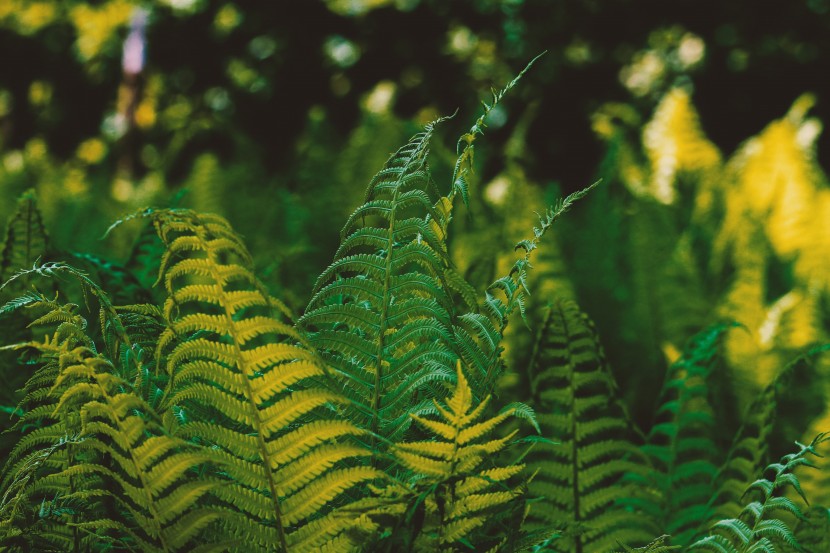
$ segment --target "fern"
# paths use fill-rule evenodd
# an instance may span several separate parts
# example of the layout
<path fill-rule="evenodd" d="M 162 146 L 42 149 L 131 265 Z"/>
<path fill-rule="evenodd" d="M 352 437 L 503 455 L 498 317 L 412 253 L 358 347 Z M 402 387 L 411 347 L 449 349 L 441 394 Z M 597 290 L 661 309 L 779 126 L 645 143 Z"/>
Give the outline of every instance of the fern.
<path fill-rule="evenodd" d="M 36 506 L 40 503 L 51 503 L 56 494 L 66 492 L 69 482 L 47 487 L 33 485 L 38 479 L 59 473 L 73 464 L 75 458 L 72 445 L 77 442 L 80 429 L 78 416 L 70 413 L 60 416 L 55 411 L 63 390 L 54 386 L 61 372 L 60 357 L 54 353 L 36 353 L 33 359 L 29 355 L 29 361 L 42 364 L 28 379 L 21 391 L 22 399 L 14 410 L 19 417 L 8 433 L 14 432 L 19 438 L 8 455 L 2 472 L 0 514 L 0 543 L 25 550 L 64 551 L 77 550 L 81 541 L 77 530 L 68 530 L 64 519 L 60 525 L 51 517 L 42 517 Z M 87 322 L 77 312 L 78 305 L 61 303 L 39 294 L 27 294 L 26 306 L 31 310 L 46 311 L 41 317 L 35 318 L 33 325 L 45 324 L 56 325 L 56 329 L 51 338 L 35 347 L 42 347 L 51 343 L 57 347 L 65 343 L 71 346 L 93 346 L 83 330 Z M 19 351 L 20 345 L 4 346 L 5 350 Z"/>
<path fill-rule="evenodd" d="M 414 422 L 432 438 L 426 441 L 398 443 L 392 450 L 395 459 L 412 473 L 411 493 L 423 504 L 423 526 L 415 543 L 416 551 L 455 551 L 462 547 L 485 551 L 505 544 L 504 531 L 493 524 L 499 519 L 517 508 L 516 502 L 523 494 L 521 487 L 517 488 L 507 482 L 519 475 L 524 467 L 519 464 L 500 466 L 489 461 L 509 444 L 516 431 L 501 438 L 491 438 L 498 426 L 514 412 L 510 408 L 493 417 L 483 417 L 489 398 L 475 406 L 471 388 L 458 363 L 457 384 L 445 407 L 435 401 L 438 418 L 429 418 L 412 415 Z"/>
<path fill-rule="evenodd" d="M 101 457 L 98 461 L 89 461 L 68 467 L 65 472 L 69 478 L 93 474 L 102 476 L 99 486 L 66 494 L 65 499 L 87 499 L 111 500 L 126 521 L 118 520 L 112 512 L 105 512 L 102 518 L 77 523 L 82 530 L 89 531 L 102 527 L 124 534 L 127 542 L 142 551 L 163 551 L 194 550 L 194 540 L 219 515 L 215 510 L 195 507 L 198 500 L 217 484 L 211 480 L 193 478 L 199 466 L 208 460 L 207 456 L 188 446 L 182 440 L 166 436 L 152 418 L 152 410 L 132 392 L 126 382 L 114 375 L 113 367 L 105 360 L 82 348 L 61 352 L 62 371 L 55 384 L 65 389 L 56 408 L 57 412 L 80 412 L 82 442 L 77 445 L 78 455 L 89 452 L 90 458 Z M 62 473 L 53 478 L 62 479 Z"/>
<path fill-rule="evenodd" d="M 49 245 L 49 240 L 40 213 L 37 208 L 35 194 L 31 190 L 26 192 L 18 199 L 15 211 L 9 219 L 6 229 L 4 245 L 0 257 L 0 282 L 6 282 L 16 271 L 29 268 L 40 258 L 46 255 Z M 15 404 L 20 398 L 15 395 L 15 391 L 22 386 L 28 376 L 21 371 L 5 371 L 0 371 L 0 405 L 8 408 Z M 7 343 L 26 340 L 29 336 L 23 331 L 25 314 L 17 313 L 15 317 L 22 317 L 17 321 L 7 318 L 0 321 L 0 331 L 6 337 Z M 21 280 L 0 293 L 0 301 L 14 301 L 15 297 L 25 289 L 25 283 Z M 0 363 L 11 365 L 15 364 L 9 353 L 0 356 Z M 8 451 L 4 443 L 0 448 L 0 455 Z M 7 425 L 0 422 L 0 429 L 5 429 Z"/>
<path fill-rule="evenodd" d="M 46 253 L 48 246 L 48 237 L 40 213 L 37 208 L 35 195 L 33 191 L 28 191 L 19 198 L 16 209 L 8 222 L 2 256 L 0 260 L 0 281 L 4 282 L 10 278 L 17 270 L 29 268 Z"/>
<path fill-rule="evenodd" d="M 766 465 L 775 422 L 781 415 L 781 400 L 791 387 L 791 383 L 795 376 L 795 370 L 798 365 L 819 355 L 830 346 L 810 350 L 783 368 L 773 381 L 760 392 L 747 410 L 740 427 L 734 437 L 727 457 L 717 474 L 714 482 L 715 494 L 709 502 L 710 522 L 720 519 L 736 517 L 741 510 L 745 488 Z"/>
<path fill-rule="evenodd" d="M 665 544 L 671 536 L 663 535 L 646 545 L 646 546 L 634 548 L 623 545 L 622 551 L 625 553 L 668 553 L 672 551 L 676 551 L 680 549 L 680 546 L 673 546 Z"/>
<path fill-rule="evenodd" d="M 648 186 L 648 194 L 663 204 L 670 204 L 677 200 L 678 191 L 676 187 L 679 173 L 709 171 L 718 169 L 721 161 L 719 151 L 703 134 L 689 94 L 681 88 L 675 88 L 667 93 L 656 108 L 653 118 L 643 129 L 643 145 L 651 166 L 651 177 Z"/>
<path fill-rule="evenodd" d="M 325 370 L 295 330 L 283 320 L 285 310 L 279 302 L 267 295 L 251 272 L 249 253 L 224 219 L 211 215 L 199 215 L 186 210 L 147 211 L 142 215 L 150 217 L 167 247 L 159 273 L 168 295 L 163 311 L 169 326 L 160 337 L 156 354 L 171 380 L 161 409 L 181 409 L 179 436 L 211 445 L 207 451 L 226 477 L 226 484 L 211 491 L 220 503 L 224 527 L 235 539 L 246 542 L 245 548 L 309 551 L 329 547 L 337 551 L 356 547 L 351 530 L 360 527 L 368 531 L 374 528 L 366 519 L 349 520 L 330 508 L 346 499 L 345 492 L 378 476 L 374 469 L 359 465 L 366 452 L 348 439 L 365 435 L 348 422 L 337 421 L 334 406 L 341 403 L 341 397 L 319 386 Z"/>
<path fill-rule="evenodd" d="M 438 382 L 452 380 L 455 359 L 449 325 L 452 306 L 444 282 L 444 271 L 449 266 L 441 230 L 426 217 L 441 221 L 429 193 L 433 188 L 427 164 L 429 144 L 436 122 L 430 124 L 390 158 L 386 165 L 372 180 L 367 191 L 365 203 L 352 214 L 341 232 L 342 242 L 333 262 L 318 279 L 306 312 L 299 322 L 312 344 L 320 350 L 355 407 L 356 422 L 373 433 L 392 440 L 401 436 L 410 424 L 409 414 L 423 409 Z"/>
<path fill-rule="evenodd" d="M 674 535 L 675 542 L 685 545 L 691 542 L 698 533 L 701 522 L 707 520 L 708 503 L 714 494 L 713 481 L 717 472 L 719 460 L 715 456 L 714 426 L 716 419 L 710 401 L 709 378 L 721 338 L 732 325 L 717 325 L 702 332 L 692 339 L 684 354 L 669 370 L 657 412 L 657 419 L 648 437 L 648 443 L 643 448 L 656 470 L 650 473 L 646 479 L 656 488 L 659 498 L 658 503 L 648 506 L 647 512 L 659 522 L 661 528 Z"/>
<path fill-rule="evenodd" d="M 708 535 L 692 544 L 688 551 L 714 551 L 720 553 L 746 552 L 786 550 L 790 547 L 799 551 L 800 547 L 791 527 L 791 520 L 801 519 L 804 515 L 793 500 L 780 494 L 790 488 L 806 502 L 797 477 L 794 473 L 795 468 L 802 466 L 815 468 L 809 457 L 817 455 L 816 449 L 824 442 L 828 440 L 828 434 L 820 434 L 808 445 L 796 444 L 800 449 L 795 453 L 786 455 L 779 462 L 766 467 L 770 477 L 757 480 L 748 487 L 746 493 L 753 495 L 756 499 L 746 504 L 737 518 L 721 520 L 713 525 Z"/>
<path fill-rule="evenodd" d="M 621 481 L 628 471 L 642 472 L 625 411 L 615 398 L 615 383 L 608 369 L 592 323 L 572 301 L 557 300 L 550 309 L 538 337 L 529 369 L 533 401 L 544 436 L 561 444 L 540 444 L 528 457 L 528 468 L 536 474 L 529 486 L 530 492 L 544 499 L 531 509 L 530 520 L 537 526 L 563 529 L 564 538 L 557 542 L 561 551 L 609 551 L 619 540 L 628 543 L 646 540 L 653 531 L 640 516 L 617 506 L 617 501 L 633 491 Z"/>
<path fill-rule="evenodd" d="M 108 360 L 96 354 L 84 331 L 86 324 L 71 304 L 62 304 L 42 298 L 31 306 L 49 309 L 33 324 L 59 324 L 53 336 L 42 342 L 30 342 L 16 347 L 34 350 L 46 364 L 27 383 L 19 426 L 25 433 L 10 457 L 3 479 L 5 494 L 2 511 L 6 511 L 7 538 L 27 535 L 20 525 L 18 504 L 32 504 L 37 497 L 43 498 L 38 521 L 29 521 L 30 546 L 47 547 L 68 551 L 95 546 L 108 533 L 118 534 L 132 548 L 144 551 L 174 551 L 193 548 L 193 539 L 218 515 L 195 504 L 214 484 L 208 480 L 193 480 L 190 473 L 207 460 L 182 441 L 165 435 L 147 404 L 135 394 Z"/>

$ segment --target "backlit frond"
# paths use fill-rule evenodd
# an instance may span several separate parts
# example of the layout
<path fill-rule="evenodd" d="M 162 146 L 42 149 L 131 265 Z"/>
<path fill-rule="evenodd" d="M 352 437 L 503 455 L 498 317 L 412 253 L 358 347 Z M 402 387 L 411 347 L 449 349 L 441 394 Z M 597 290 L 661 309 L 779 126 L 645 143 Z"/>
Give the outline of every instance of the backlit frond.
<path fill-rule="evenodd" d="M 431 438 L 426 441 L 398 443 L 393 450 L 393 455 L 412 475 L 411 493 L 424 500 L 424 527 L 415 543 L 416 551 L 455 551 L 465 545 L 484 551 L 502 542 L 496 521 L 507 513 L 522 507 L 517 504 L 523 494 L 522 488 L 510 483 L 523 469 L 523 465 L 501 466 L 492 462 L 496 455 L 505 448 L 515 433 L 502 438 L 494 438 L 497 427 L 513 413 L 510 409 L 490 418 L 483 416 L 489 398 L 475 405 L 472 390 L 458 363 L 456 389 L 445 405 L 435 402 L 438 413 L 437 419 L 413 415 L 414 422 Z"/>
<path fill-rule="evenodd" d="M 378 476 L 376 471 L 359 463 L 365 451 L 350 440 L 366 434 L 348 423 L 335 422 L 342 397 L 320 386 L 325 372 L 318 358 L 285 318 L 286 308 L 267 294 L 251 271 L 250 256 L 241 241 L 223 218 L 181 210 L 147 212 L 167 248 L 162 259 L 160 278 L 169 294 L 162 310 L 168 326 L 160 338 L 157 353 L 171 381 L 162 408 L 184 412 L 179 434 L 212 446 L 209 450 L 212 461 L 221 466 L 227 482 L 211 491 L 227 512 L 222 522 L 232 537 L 241 541 L 237 549 L 308 551 L 329 547 L 337 551 L 355 548 L 355 530 L 373 531 L 374 527 L 366 518 L 343 519 L 333 507 L 344 502 L 349 491 Z M 189 425 L 189 413 L 201 414 Z"/>

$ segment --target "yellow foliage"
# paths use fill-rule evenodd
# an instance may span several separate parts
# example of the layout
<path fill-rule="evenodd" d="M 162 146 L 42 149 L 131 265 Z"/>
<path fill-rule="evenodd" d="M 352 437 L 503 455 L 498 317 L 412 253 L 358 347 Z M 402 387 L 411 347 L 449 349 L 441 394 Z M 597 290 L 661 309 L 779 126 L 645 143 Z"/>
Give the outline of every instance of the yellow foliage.
<path fill-rule="evenodd" d="M 719 166 L 721 158 L 720 152 L 706 137 L 701 129 L 697 114 L 691 102 L 689 94 L 682 89 L 678 88 L 672 90 L 662 99 L 652 119 L 643 129 L 643 145 L 651 167 L 651 177 L 649 188 L 651 195 L 663 203 L 672 204 L 676 197 L 676 180 L 679 173 L 707 170 Z"/>
<path fill-rule="evenodd" d="M 98 138 L 93 138 L 83 141 L 78 147 L 76 155 L 82 161 L 88 164 L 95 164 L 101 161 L 106 154 L 107 148 L 103 141 Z"/>
<path fill-rule="evenodd" d="M 82 61 L 88 61 L 99 55 L 108 42 L 117 36 L 118 29 L 128 23 L 136 7 L 135 3 L 129 0 L 112 0 L 96 8 L 85 4 L 80 4 L 72 8 L 69 15 L 77 33 L 77 40 L 76 45 Z"/>
<path fill-rule="evenodd" d="M 16 30 L 25 35 L 33 34 L 56 20 L 59 13 L 54 1 L 10 0 L 0 1 L 0 24 L 12 24 Z"/>
<path fill-rule="evenodd" d="M 762 132 L 746 141 L 724 165 L 718 150 L 704 134 L 688 92 L 677 87 L 665 95 L 642 132 L 640 145 L 626 137 L 640 125 L 632 113 L 616 105 L 606 105 L 592 118 L 595 132 L 610 143 L 616 166 L 616 176 L 632 194 L 630 228 L 644 228 L 647 236 L 659 237 L 678 224 L 673 214 L 665 210 L 664 215 L 674 220 L 668 227 L 642 222 L 642 205 L 653 198 L 664 204 L 677 204 L 680 182 L 690 189 L 693 206 L 676 206 L 691 212 L 690 223 L 672 239 L 677 269 L 710 271 L 700 275 L 701 289 L 693 288 L 687 278 L 667 283 L 665 261 L 658 251 L 648 251 L 644 264 L 647 274 L 659 275 L 659 286 L 649 286 L 647 292 L 654 302 L 653 312 L 638 315 L 650 321 L 661 344 L 676 346 L 673 328 L 692 319 L 689 301 L 668 309 L 670 299 L 699 295 L 703 316 L 698 325 L 725 319 L 740 322 L 743 327 L 730 330 L 724 342 L 727 361 L 740 383 L 737 388 L 746 403 L 756 389 L 769 383 L 779 370 L 801 349 L 826 340 L 827 295 L 830 288 L 830 195 L 825 176 L 816 161 L 815 143 L 822 124 L 807 115 L 816 100 L 808 93 L 797 99 L 785 116 L 769 124 Z"/>
<path fill-rule="evenodd" d="M 493 466 L 489 460 L 505 447 L 514 435 L 515 431 L 502 438 L 490 439 L 496 428 L 514 412 L 509 410 L 493 417 L 481 419 L 490 397 L 475 405 L 472 391 L 458 361 L 456 371 L 457 385 L 452 396 L 444 407 L 435 400 L 434 404 L 439 416 L 439 420 L 412 415 L 413 420 L 423 429 L 434 436 L 431 440 L 398 444 L 393 451 L 398 462 L 416 474 L 416 488 L 430 490 L 425 502 L 427 520 L 423 523 L 425 529 L 416 542 L 416 551 L 457 551 L 459 543 L 468 538 L 473 531 L 486 524 L 491 513 L 510 509 L 512 503 L 524 493 L 507 485 L 507 481 L 520 473 L 525 465 Z"/>

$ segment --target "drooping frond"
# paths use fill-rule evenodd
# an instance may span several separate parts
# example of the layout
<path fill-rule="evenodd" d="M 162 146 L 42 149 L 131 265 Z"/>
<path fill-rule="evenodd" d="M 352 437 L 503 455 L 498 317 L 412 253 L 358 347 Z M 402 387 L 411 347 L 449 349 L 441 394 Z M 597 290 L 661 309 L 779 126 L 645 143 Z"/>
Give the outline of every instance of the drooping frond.
<path fill-rule="evenodd" d="M 454 353 L 450 328 L 452 307 L 444 274 L 449 267 L 442 225 L 443 217 L 433 206 L 436 202 L 427 162 L 434 122 L 394 154 L 369 184 L 364 204 L 351 215 L 341 233 L 342 242 L 333 262 L 317 280 L 313 297 L 298 323 L 334 370 L 333 374 L 352 401 L 355 419 L 361 426 L 388 439 L 400 438 L 410 423 L 409 414 L 424 409 L 444 381 L 454 380 L 453 365 L 458 356 Z"/>
<path fill-rule="evenodd" d="M 493 437 L 500 424 L 513 414 L 509 409 L 489 418 L 483 415 L 490 397 L 475 406 L 472 390 L 458 362 L 455 392 L 444 405 L 434 402 L 438 414 L 435 418 L 412 415 L 413 419 L 429 438 L 424 441 L 398 443 L 393 449 L 393 456 L 412 474 L 409 493 L 423 502 L 423 526 L 415 542 L 415 551 L 456 551 L 466 547 L 479 551 L 495 550 L 505 544 L 505 531 L 497 524 L 518 509 L 520 514 L 524 507 L 519 502 L 524 493 L 522 487 L 510 482 L 525 468 L 520 464 L 501 466 L 491 460 L 509 444 L 516 431 L 502 438 Z"/>
<path fill-rule="evenodd" d="M 558 219 L 600 183 L 598 182 L 559 200 L 539 217 L 539 225 L 533 228 L 533 237 L 522 240 L 516 244 L 515 249 L 519 254 L 507 273 L 489 286 L 480 312 L 466 313 L 458 317 L 453 329 L 462 358 L 473 370 L 474 393 L 479 397 L 490 393 L 502 371 L 502 340 L 511 315 L 517 310 L 525 318 L 527 297 L 530 293 L 528 285 L 528 275 L 532 268 L 531 255 L 538 247 L 540 240 Z"/>
<path fill-rule="evenodd" d="M 626 412 L 616 398 L 616 385 L 606 363 L 593 325 L 573 301 L 557 300 L 550 309 L 544 324 L 540 329 L 529 371 L 533 398 L 532 402 L 544 437 L 559 443 L 537 445 L 528 457 L 528 469 L 536 474 L 529 485 L 530 494 L 543 498 L 531 507 L 530 520 L 537 526 L 563 529 L 564 538 L 556 542 L 557 551 L 580 552 L 602 552 L 611 550 L 618 543 L 643 543 L 657 533 L 643 517 L 618 506 L 618 500 L 635 493 L 621 478 L 628 472 L 642 473 L 643 464 L 638 457 Z"/>
<path fill-rule="evenodd" d="M 4 497 L 1 508 L 5 537 L 40 550 L 44 547 L 65 551 L 78 551 L 101 547 L 108 540 L 121 540 L 134 550 L 155 551 L 192 550 L 196 538 L 217 517 L 217 513 L 197 506 L 199 499 L 216 484 L 208 479 L 195 479 L 196 469 L 207 460 L 196 448 L 163 433 L 151 408 L 134 392 L 109 361 L 96 353 L 86 331 L 86 321 L 77 314 L 77 306 L 42 297 L 28 307 L 48 310 L 32 324 L 57 326 L 55 332 L 42 341 L 29 342 L 11 347 L 33 352 L 42 365 L 27 382 L 19 409 L 22 414 L 16 426 L 22 437 L 10 455 L 3 476 Z M 41 502 L 40 510 L 26 511 Z"/>
<path fill-rule="evenodd" d="M 817 448 L 830 438 L 827 434 L 819 434 L 809 445 L 795 444 L 800 448 L 796 453 L 785 455 L 780 462 L 769 465 L 764 473 L 770 475 L 757 480 L 747 488 L 746 495 L 752 500 L 746 503 L 737 517 L 719 521 L 712 525 L 708 535 L 692 544 L 688 551 L 712 551 L 718 553 L 745 553 L 763 551 L 767 552 L 800 550 L 800 546 L 793 532 L 793 524 L 804 515 L 793 499 L 781 494 L 790 490 L 796 493 L 806 502 L 806 498 L 801 490 L 798 477 L 794 473 L 795 469 L 802 466 L 815 469 L 810 457 L 817 456 Z"/>
<path fill-rule="evenodd" d="M 0 286 L 1 291 L 20 280 L 34 276 L 43 277 L 58 280 L 67 278 L 80 286 L 88 303 L 90 295 L 97 300 L 99 307 L 99 312 L 98 316 L 101 334 L 108 354 L 108 358 L 112 360 L 126 359 L 129 363 L 123 366 L 115 364 L 120 376 L 129 377 L 138 385 L 145 372 L 138 352 L 134 349 L 132 339 L 126 331 L 119 315 L 108 293 L 104 290 L 85 273 L 72 266 L 62 262 L 49 262 L 19 271 Z M 132 353 L 128 355 L 125 350 Z"/>
<path fill-rule="evenodd" d="M 218 510 L 198 506 L 199 499 L 218 484 L 207 478 L 197 478 L 199 468 L 209 458 L 180 439 L 166 435 L 154 420 L 154 413 L 130 388 L 127 382 L 115 375 L 113 366 L 105 359 L 82 347 L 60 351 L 61 372 L 54 385 L 63 390 L 55 411 L 59 414 L 80 413 L 80 440 L 74 447 L 78 460 L 60 473 L 42 480 L 41 487 L 53 479 L 59 482 L 75 478 L 84 482 L 74 491 L 64 494 L 63 501 L 88 501 L 92 499 L 113 506 L 115 510 L 105 509 L 94 518 L 78 522 L 78 527 L 87 530 L 97 527 L 105 527 L 118 534 L 135 549 L 147 552 L 191 551 L 200 542 L 201 534 L 210 523 L 219 517 Z"/>
<path fill-rule="evenodd" d="M 354 529 L 374 529 L 365 516 L 353 520 L 339 515 L 332 507 L 345 501 L 348 491 L 378 476 L 375 470 L 360 464 L 365 451 L 351 439 L 365 434 L 350 423 L 337 418 L 342 397 L 320 386 L 325 374 L 317 356 L 285 319 L 286 310 L 279 301 L 267 295 L 252 272 L 249 253 L 225 220 L 216 215 L 200 215 L 188 210 L 149 210 L 142 215 L 149 217 L 167 246 L 159 273 L 168 295 L 163 311 L 168 327 L 160 338 L 156 354 L 171 380 L 162 408 L 180 412 L 177 434 L 210 446 L 207 450 L 228 481 L 210 492 L 221 504 L 225 529 L 240 543 L 235 550 L 315 551 L 328 548 L 342 552 L 356 548 Z"/>
<path fill-rule="evenodd" d="M 73 446 L 79 441 L 80 421 L 77 414 L 65 413 L 61 417 L 56 411 L 60 396 L 64 390 L 55 386 L 61 370 L 59 351 L 78 346 L 92 347 L 92 343 L 83 330 L 87 322 L 77 313 L 78 305 L 61 303 L 56 299 L 52 300 L 38 293 L 30 293 L 23 297 L 26 301 L 16 303 L 34 312 L 41 312 L 42 316 L 33 316 L 35 326 L 42 324 L 54 326 L 56 330 L 41 343 L 32 344 L 37 348 L 34 356 L 29 355 L 30 362 L 37 362 L 42 365 L 30 375 L 21 391 L 22 398 L 14 410 L 18 416 L 13 426 L 6 432 L 15 434 L 18 439 L 6 458 L 2 472 L 0 510 L 0 543 L 15 550 L 77 551 L 83 542 L 77 528 L 69 529 L 66 522 L 73 520 L 74 512 L 64 511 L 62 517 L 46 516 L 35 506 L 39 504 L 53 504 L 56 496 L 72 489 L 71 483 L 65 479 L 55 482 L 55 476 L 73 464 L 75 457 Z M 51 475 L 52 484 L 44 487 L 39 480 Z M 20 345 L 10 345 L 2 349 L 18 352 Z M 50 353 L 42 351 L 50 343 L 55 349 Z"/>
<path fill-rule="evenodd" d="M 646 487 L 653 486 L 657 494 L 656 503 L 648 506 L 649 514 L 659 522 L 661 529 L 673 535 L 674 543 L 684 545 L 689 543 L 699 534 L 701 523 L 707 519 L 710 500 L 714 494 L 713 483 L 718 467 L 714 437 L 716 418 L 710 402 L 709 380 L 722 336 L 732 325 L 716 325 L 702 332 L 692 339 L 682 356 L 670 367 L 661 395 L 655 423 L 648 437 L 648 443 L 642 448 L 652 461 L 655 470 L 646 475 Z"/>

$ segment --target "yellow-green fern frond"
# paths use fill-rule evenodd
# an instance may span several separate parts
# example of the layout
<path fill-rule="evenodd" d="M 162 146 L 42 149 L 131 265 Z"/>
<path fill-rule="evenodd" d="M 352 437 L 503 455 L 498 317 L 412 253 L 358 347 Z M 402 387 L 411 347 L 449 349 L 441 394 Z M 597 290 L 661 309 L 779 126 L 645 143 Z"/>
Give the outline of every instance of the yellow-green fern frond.
<path fill-rule="evenodd" d="M 503 421 L 513 414 L 511 409 L 489 418 L 483 415 L 490 397 L 475 405 L 472 390 L 458 362 L 457 383 L 453 394 L 444 405 L 434 402 L 438 417 L 430 418 L 412 415 L 414 422 L 431 438 L 423 441 L 396 444 L 392 452 L 395 458 L 412 476 L 412 493 L 424 500 L 423 527 L 415 543 L 415 551 L 458 551 L 470 546 L 482 552 L 500 544 L 501 533 L 494 521 L 517 508 L 516 502 L 523 496 L 522 488 L 511 483 L 524 467 L 520 465 L 499 466 L 491 461 L 511 440 L 515 432 L 500 438 L 494 438 L 495 431 Z"/>
<path fill-rule="evenodd" d="M 718 167 L 721 157 L 719 151 L 705 136 L 701 129 L 697 114 L 692 104 L 689 94 L 681 88 L 675 88 L 667 93 L 658 106 L 652 119 L 643 129 L 643 145 L 651 167 L 651 178 L 649 184 L 649 194 L 663 204 L 673 204 L 677 195 L 676 182 L 679 174 L 711 170 Z"/>
<path fill-rule="evenodd" d="M 199 467 L 209 460 L 207 455 L 180 439 L 166 435 L 153 419 L 154 415 L 147 405 L 132 392 L 128 384 L 117 376 L 109 362 L 83 347 L 61 352 L 61 372 L 54 386 L 64 390 L 55 409 L 56 413 L 80 413 L 80 442 L 75 446 L 77 455 L 87 460 L 66 468 L 65 473 L 71 478 L 76 476 L 82 480 L 95 474 L 101 481 L 96 487 L 91 481 L 73 493 L 80 499 L 95 497 L 98 501 L 111 502 L 117 512 L 106 512 L 88 521 L 107 527 L 120 534 L 137 549 L 148 552 L 188 551 L 201 542 L 205 528 L 220 516 L 216 509 L 198 506 L 200 499 L 218 484 L 214 481 L 197 476 Z M 73 500 L 73 494 L 66 494 L 64 500 Z M 58 474 L 51 478 L 61 479 L 64 474 Z"/>
<path fill-rule="evenodd" d="M 75 551 L 97 549 L 109 540 L 121 540 L 139 551 L 189 551 L 208 525 L 219 516 L 216 511 L 196 505 L 215 484 L 212 480 L 195 478 L 198 467 L 208 459 L 193 446 L 164 434 L 152 410 L 119 375 L 110 361 L 94 352 L 91 340 L 85 335 L 86 322 L 75 311 L 76 306 L 42 298 L 29 307 L 49 309 L 34 324 L 57 324 L 57 330 L 43 341 L 25 343 L 12 347 L 34 352 L 38 361 L 45 363 L 26 383 L 18 426 L 22 437 L 10 456 L 3 476 L 4 498 L 2 508 L 5 539 L 27 540 L 28 547 Z M 24 513 L 41 503 L 36 515 Z M 8 506 L 24 503 L 23 511 Z M 28 527 L 16 518 L 29 518 Z"/>
<path fill-rule="evenodd" d="M 621 479 L 629 472 L 642 472 L 643 467 L 625 411 L 616 398 L 616 385 L 606 363 L 593 325 L 573 301 L 558 300 L 550 309 L 538 336 L 529 370 L 533 395 L 533 404 L 544 437 L 560 443 L 538 445 L 528 456 L 528 469 L 536 474 L 529 485 L 530 493 L 543 499 L 532 506 L 529 521 L 537 526 L 563 529 L 563 538 L 556 542 L 558 550 L 573 552 L 604 552 L 612 549 L 618 541 L 629 544 L 645 542 L 659 532 L 645 517 L 618 505 L 620 501 L 635 494 L 635 490 Z"/>
<path fill-rule="evenodd" d="M 215 215 L 200 215 L 188 210 L 147 211 L 167 248 L 159 274 L 168 294 L 163 310 L 168 326 L 159 341 L 157 353 L 171 380 L 162 408 L 180 411 L 179 435 L 208 445 L 212 460 L 221 466 L 227 483 L 211 491 L 225 513 L 223 523 L 232 538 L 241 541 L 238 550 L 314 551 L 327 548 L 344 551 L 356 548 L 357 530 L 373 531 L 375 526 L 364 517 L 349 520 L 332 508 L 346 501 L 349 491 L 379 476 L 377 471 L 361 464 L 366 452 L 352 439 L 365 436 L 365 432 L 338 418 L 343 398 L 322 386 L 326 376 L 319 359 L 285 318 L 286 308 L 266 293 L 252 272 L 250 256 L 242 242 L 224 219 Z"/>
<path fill-rule="evenodd" d="M 747 219 L 754 224 L 762 224 L 775 254 L 788 260 L 802 250 L 811 232 L 812 218 L 817 188 L 825 179 L 815 161 L 815 141 L 820 130 L 820 123 L 805 116 L 814 100 L 811 96 L 804 96 L 795 102 L 787 116 L 770 124 L 757 136 L 747 141 L 727 165 L 726 173 L 727 184 L 725 214 L 721 230 L 715 244 L 715 254 L 722 255 L 726 247 L 739 237 Z"/>
<path fill-rule="evenodd" d="M 819 291 L 826 297 L 830 296 L 830 273 L 828 269 L 828 259 L 830 259 L 830 190 L 824 188 L 817 191 L 808 208 L 807 225 L 800 231 L 804 233 L 798 238 L 801 242 L 794 266 L 795 277 L 808 289 Z"/>

